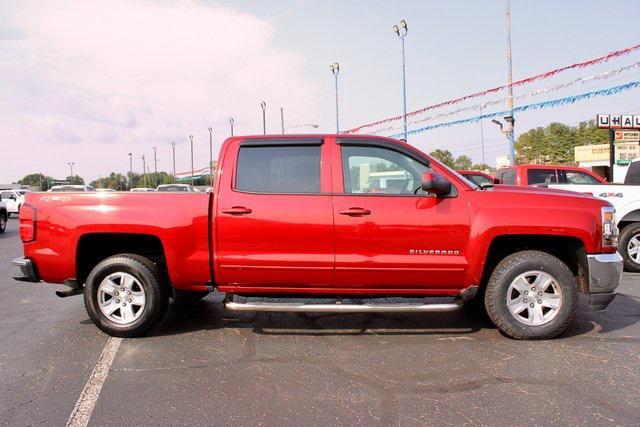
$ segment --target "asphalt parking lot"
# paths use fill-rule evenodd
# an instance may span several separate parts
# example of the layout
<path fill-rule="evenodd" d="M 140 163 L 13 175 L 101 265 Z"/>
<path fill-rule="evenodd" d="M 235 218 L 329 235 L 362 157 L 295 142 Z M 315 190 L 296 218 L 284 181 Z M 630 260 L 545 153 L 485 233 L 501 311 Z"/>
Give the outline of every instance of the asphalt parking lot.
<path fill-rule="evenodd" d="M 247 314 L 224 313 L 217 294 L 194 306 L 171 306 L 163 323 L 147 337 L 120 341 L 102 389 L 87 415 L 91 425 L 124 424 L 182 425 L 217 424 L 231 425 L 474 424 L 595 424 L 638 425 L 640 416 L 640 275 L 626 275 L 618 296 L 606 313 L 590 314 L 583 298 L 575 324 L 564 335 L 551 341 L 525 342 L 504 338 L 486 319 L 466 311 L 450 314 L 345 315 Z M 11 219 L 0 241 L 0 422 L 7 425 L 66 424 L 109 339 L 90 323 L 80 296 L 58 299 L 55 285 L 19 283 L 11 280 L 11 259 L 22 254 L 15 219 Z"/>

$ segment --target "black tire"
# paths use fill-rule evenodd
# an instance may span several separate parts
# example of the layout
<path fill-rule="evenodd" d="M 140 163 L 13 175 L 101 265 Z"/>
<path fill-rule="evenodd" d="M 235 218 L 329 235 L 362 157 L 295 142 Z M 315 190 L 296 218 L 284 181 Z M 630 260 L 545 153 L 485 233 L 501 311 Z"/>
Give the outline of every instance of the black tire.
<path fill-rule="evenodd" d="M 533 250 L 528 250 L 515 253 L 506 257 L 495 267 L 487 284 L 485 296 L 485 306 L 488 314 L 494 324 L 503 334 L 516 339 L 549 339 L 563 332 L 572 321 L 575 315 L 578 299 L 578 286 L 575 278 L 570 270 L 561 260 L 547 253 Z M 507 305 L 507 293 L 512 282 L 519 276 L 525 273 L 537 271 L 551 275 L 559 287 L 561 294 L 561 301 L 554 318 L 540 325 L 529 325 L 520 321 L 512 314 Z"/>
<path fill-rule="evenodd" d="M 169 295 L 168 288 L 162 275 L 157 267 L 150 259 L 134 254 L 120 254 L 105 259 L 96 265 L 89 274 L 85 284 L 84 299 L 86 311 L 96 326 L 109 335 L 119 337 L 135 337 L 144 334 L 160 322 L 167 308 Z M 98 287 L 105 277 L 115 272 L 123 272 L 134 276 L 144 290 L 146 300 L 141 314 L 132 322 L 124 325 L 113 321 L 103 314 L 98 307 Z"/>
<path fill-rule="evenodd" d="M 181 304 L 192 304 L 198 302 L 211 293 L 208 291 L 198 291 L 194 292 L 190 291 L 175 291 L 175 295 L 174 302 Z"/>
<path fill-rule="evenodd" d="M 640 272 L 640 264 L 633 259 L 629 253 L 628 246 L 632 238 L 636 237 L 640 237 L 640 223 L 632 223 L 623 228 L 620 234 L 618 242 L 618 251 L 624 259 L 624 270 L 631 272 Z"/>
<path fill-rule="evenodd" d="M 8 216 L 6 212 L 0 212 L 0 233 L 4 233 L 5 232 L 7 220 Z"/>

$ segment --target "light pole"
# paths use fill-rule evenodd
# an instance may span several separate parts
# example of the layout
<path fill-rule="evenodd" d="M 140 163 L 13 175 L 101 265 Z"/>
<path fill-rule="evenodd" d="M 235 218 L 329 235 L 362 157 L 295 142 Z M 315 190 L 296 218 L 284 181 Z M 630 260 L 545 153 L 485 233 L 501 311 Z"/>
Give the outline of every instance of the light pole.
<path fill-rule="evenodd" d="M 402 20 L 399 25 L 394 25 L 393 30 L 401 40 L 402 50 L 402 67 L 403 89 L 403 119 L 404 139 L 406 143 L 408 135 L 407 132 L 407 110 L 406 87 L 405 58 L 405 38 L 408 32 L 408 27 L 406 21 Z"/>
<path fill-rule="evenodd" d="M 262 110 L 262 114 L 263 130 L 263 134 L 266 135 L 266 105 L 267 105 L 265 101 L 263 101 L 259 104 Z"/>
<path fill-rule="evenodd" d="M 213 151 L 212 126 L 207 129 L 209 130 L 210 138 L 210 146 L 209 144 L 210 158 L 209 166 L 210 172 L 210 184 L 212 188 L 213 186 Z"/>
<path fill-rule="evenodd" d="M 70 176 L 73 180 L 73 167 L 75 164 L 75 162 L 67 162 L 68 166 L 69 164 L 70 170 Z"/>
<path fill-rule="evenodd" d="M 146 159 L 144 153 L 141 158 L 142 158 L 143 166 L 143 187 L 146 188 L 147 186 L 147 177 L 146 170 L 147 172 L 146 163 Z"/>
<path fill-rule="evenodd" d="M 229 118 L 230 128 L 230 136 L 234 136 L 234 118 L 232 117 Z"/>
<path fill-rule="evenodd" d="M 515 121 L 513 111 L 513 98 L 512 75 L 512 64 L 511 41 L 511 19 L 510 0 L 506 0 L 506 20 L 507 42 L 506 57 L 507 55 L 508 81 L 508 102 L 509 116 L 505 117 L 505 121 L 510 124 L 507 135 L 509 142 L 509 159 L 511 165 L 515 165 L 516 160 L 515 158 L 514 127 Z"/>
<path fill-rule="evenodd" d="M 175 152 L 175 142 L 171 142 L 172 150 L 173 168 L 173 183 L 175 183 L 176 179 L 176 171 Z"/>
<path fill-rule="evenodd" d="M 193 135 L 190 135 L 189 137 L 190 141 L 191 161 L 191 184 L 193 187 L 194 183 L 194 169 L 193 150 Z"/>
<path fill-rule="evenodd" d="M 157 147 L 155 146 L 153 147 L 154 161 L 154 184 L 157 188 L 158 181 L 157 180 Z"/>
<path fill-rule="evenodd" d="M 486 164 L 485 156 L 484 137 L 483 125 L 482 116 L 483 110 L 481 102 L 479 105 L 479 110 L 481 119 L 479 121 L 480 124 L 481 142 L 482 164 Z"/>
<path fill-rule="evenodd" d="M 128 153 L 130 162 L 129 182 L 129 187 L 131 190 L 132 186 L 133 171 L 132 160 L 132 153 Z"/>
<path fill-rule="evenodd" d="M 283 107 L 280 108 L 281 124 L 281 133 L 284 134 L 285 134 L 284 118 Z"/>
<path fill-rule="evenodd" d="M 339 107 L 338 84 L 338 77 L 340 69 L 337 62 L 329 66 L 331 71 L 334 76 L 335 84 L 335 94 L 336 124 L 336 133 L 339 133 Z"/>

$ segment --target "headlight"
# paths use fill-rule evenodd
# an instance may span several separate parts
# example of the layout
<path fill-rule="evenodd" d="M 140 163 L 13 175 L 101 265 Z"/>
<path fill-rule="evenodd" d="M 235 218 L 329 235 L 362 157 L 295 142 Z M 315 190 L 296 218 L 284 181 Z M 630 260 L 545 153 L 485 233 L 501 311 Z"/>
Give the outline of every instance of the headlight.
<path fill-rule="evenodd" d="M 603 246 L 616 246 L 617 242 L 617 228 L 615 224 L 615 208 L 611 207 L 601 207 L 602 219 L 602 230 L 603 238 L 602 242 Z"/>

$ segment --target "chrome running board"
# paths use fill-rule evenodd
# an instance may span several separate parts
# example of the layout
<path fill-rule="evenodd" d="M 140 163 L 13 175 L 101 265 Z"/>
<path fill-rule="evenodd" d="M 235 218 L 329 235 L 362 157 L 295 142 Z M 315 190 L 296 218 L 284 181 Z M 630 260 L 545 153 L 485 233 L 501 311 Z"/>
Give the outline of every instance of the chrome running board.
<path fill-rule="evenodd" d="M 462 301 L 456 301 L 451 303 L 415 304 L 404 304 L 400 303 L 396 304 L 311 304 L 289 303 L 278 303 L 258 302 L 246 303 L 228 302 L 224 305 L 228 310 L 235 311 L 258 312 L 302 312 L 325 313 L 375 313 L 398 312 L 406 313 L 417 312 L 448 312 L 458 310 L 462 305 Z"/>

